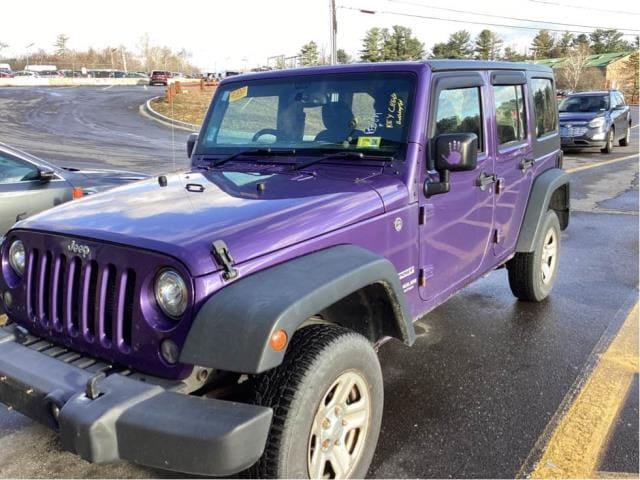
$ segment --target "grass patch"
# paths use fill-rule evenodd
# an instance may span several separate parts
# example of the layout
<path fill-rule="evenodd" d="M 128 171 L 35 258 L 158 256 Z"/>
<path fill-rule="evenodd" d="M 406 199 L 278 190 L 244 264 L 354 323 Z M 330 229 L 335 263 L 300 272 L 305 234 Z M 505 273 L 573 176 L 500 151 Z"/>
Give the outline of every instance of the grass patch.
<path fill-rule="evenodd" d="M 173 98 L 173 109 L 165 96 L 152 100 L 151 106 L 154 110 L 163 115 L 176 120 L 189 123 L 196 125 L 201 125 L 203 121 L 215 89 L 213 88 L 202 91 L 198 88 L 191 88 L 182 90 L 184 91 Z"/>

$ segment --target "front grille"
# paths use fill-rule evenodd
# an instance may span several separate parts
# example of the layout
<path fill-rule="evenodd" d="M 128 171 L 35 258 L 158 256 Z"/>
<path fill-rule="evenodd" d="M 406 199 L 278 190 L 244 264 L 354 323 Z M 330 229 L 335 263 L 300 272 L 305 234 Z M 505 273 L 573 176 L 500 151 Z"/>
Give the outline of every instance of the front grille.
<path fill-rule="evenodd" d="M 588 132 L 588 128 L 586 127 L 561 127 L 561 136 L 566 137 L 578 137 L 583 135 Z"/>
<path fill-rule="evenodd" d="M 129 352 L 131 345 L 133 324 L 132 320 L 136 275 L 131 269 L 119 267 L 111 263 L 99 264 L 96 260 L 85 261 L 79 256 L 66 254 L 48 250 L 40 250 L 33 248 L 28 253 L 26 283 L 27 281 L 27 317 L 44 329 L 66 334 L 71 337 L 81 337 L 87 344 L 98 344 L 105 349 L 115 349 L 123 353 Z"/>

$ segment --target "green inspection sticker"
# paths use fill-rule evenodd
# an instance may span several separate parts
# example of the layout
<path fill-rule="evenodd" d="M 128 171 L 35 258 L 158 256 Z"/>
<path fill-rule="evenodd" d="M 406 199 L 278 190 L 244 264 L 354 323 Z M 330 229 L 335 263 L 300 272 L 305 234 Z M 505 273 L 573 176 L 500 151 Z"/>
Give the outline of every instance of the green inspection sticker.
<path fill-rule="evenodd" d="M 357 140 L 357 148 L 380 148 L 381 142 L 381 137 L 359 137 Z"/>

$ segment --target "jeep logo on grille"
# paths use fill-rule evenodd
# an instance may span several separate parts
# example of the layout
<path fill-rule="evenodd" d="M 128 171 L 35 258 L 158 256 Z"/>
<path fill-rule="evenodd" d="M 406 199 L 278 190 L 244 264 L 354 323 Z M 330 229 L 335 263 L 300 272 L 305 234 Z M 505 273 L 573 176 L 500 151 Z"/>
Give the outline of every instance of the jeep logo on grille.
<path fill-rule="evenodd" d="M 79 244 L 73 239 L 70 244 L 67 245 L 67 249 L 69 252 L 77 254 L 83 258 L 87 258 L 91 252 L 90 248 L 86 245 Z"/>

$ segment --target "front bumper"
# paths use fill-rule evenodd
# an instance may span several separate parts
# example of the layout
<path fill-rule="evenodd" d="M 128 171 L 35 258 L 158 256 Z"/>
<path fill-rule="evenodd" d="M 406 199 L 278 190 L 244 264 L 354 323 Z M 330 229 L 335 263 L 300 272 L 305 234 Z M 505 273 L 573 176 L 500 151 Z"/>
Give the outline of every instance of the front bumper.
<path fill-rule="evenodd" d="M 575 129 L 568 129 L 561 125 L 561 147 L 567 149 L 576 148 L 574 149 L 585 148 L 589 148 L 593 147 L 602 148 L 606 146 L 606 130 L 602 130 L 597 128 L 579 127 Z M 574 134 L 579 131 L 579 134 Z"/>
<path fill-rule="evenodd" d="M 230 475 L 251 466 L 262 454 L 271 422 L 272 412 L 269 408 L 178 393 L 167 387 L 145 382 L 117 373 L 105 376 L 83 367 L 78 360 L 70 360 L 78 355 L 42 341 L 36 341 L 28 346 L 14 326 L 0 328 L 0 402 L 58 431 L 64 448 L 93 463 L 108 463 L 120 460 L 127 460 L 146 466 L 187 473 L 218 476 Z M 93 384 L 95 394 L 86 395 L 89 382 Z"/>

